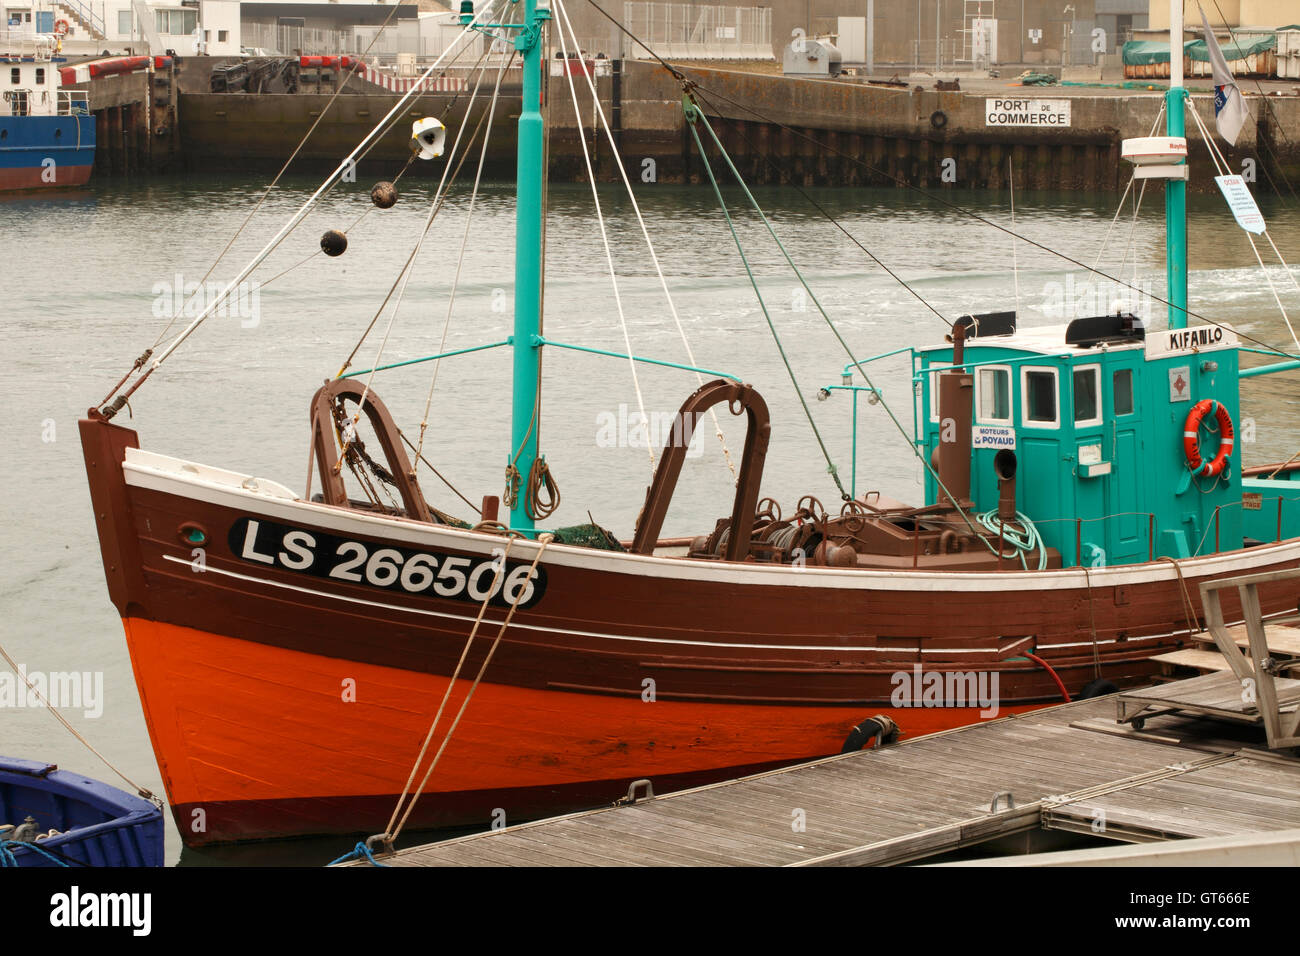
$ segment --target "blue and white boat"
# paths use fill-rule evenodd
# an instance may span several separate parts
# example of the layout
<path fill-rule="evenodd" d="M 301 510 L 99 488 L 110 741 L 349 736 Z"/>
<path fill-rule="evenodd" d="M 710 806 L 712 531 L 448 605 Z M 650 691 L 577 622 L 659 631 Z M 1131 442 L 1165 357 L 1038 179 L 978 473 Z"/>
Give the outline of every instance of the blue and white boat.
<path fill-rule="evenodd" d="M 54 764 L 0 756 L 0 867 L 127 867 L 162 866 L 164 862 L 164 825 L 161 805 L 82 775 L 58 769 Z"/>
<path fill-rule="evenodd" d="M 91 174 L 96 142 L 95 124 L 85 92 L 62 89 L 61 65 L 66 61 L 59 53 L 57 36 L 22 32 L 2 32 L 0 40 L 0 192 L 84 186 Z"/>

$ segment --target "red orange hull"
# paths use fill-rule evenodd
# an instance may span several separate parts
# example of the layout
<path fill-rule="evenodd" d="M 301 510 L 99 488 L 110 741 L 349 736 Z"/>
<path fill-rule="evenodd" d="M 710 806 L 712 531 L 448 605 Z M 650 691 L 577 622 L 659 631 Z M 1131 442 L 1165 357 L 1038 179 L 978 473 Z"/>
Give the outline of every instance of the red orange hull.
<path fill-rule="evenodd" d="M 978 573 L 869 571 L 662 558 L 552 545 L 540 556 L 535 578 L 519 578 L 539 551 L 537 542 L 516 541 L 508 558 L 509 578 L 532 583 L 408 826 L 489 825 L 609 803 L 642 777 L 664 790 L 839 752 L 853 726 L 875 713 L 887 713 L 911 736 L 963 725 L 995 711 L 1001 715 L 1060 700 L 1057 678 L 1074 694 L 1099 675 L 1123 685 L 1154 673 L 1150 656 L 1186 642 L 1199 580 L 1300 565 L 1300 540 L 1188 561 L 1090 570 Z M 135 433 L 103 422 L 85 421 L 82 436 L 110 595 L 123 620 L 152 741 L 182 836 L 189 844 L 384 829 L 481 607 L 499 537 L 302 501 L 281 485 L 136 451 Z M 474 675 L 507 615 L 506 603 L 486 590 L 485 621 L 461 674 Z M 988 678 L 989 702 L 967 689 L 927 696 L 918 681 L 921 674 Z M 1273 587 L 1261 594 L 1266 615 L 1293 610 L 1296 594 Z M 463 679 L 455 686 L 441 726 L 446 729 L 467 688 Z"/>
<path fill-rule="evenodd" d="M 128 618 L 123 623 L 152 741 L 178 827 L 190 844 L 312 833 L 382 831 L 387 824 L 446 686 L 446 678 L 288 651 L 179 626 Z M 648 776 L 661 791 L 838 752 L 848 732 L 863 716 L 861 707 L 820 708 L 664 701 L 528 689 L 484 681 L 478 688 L 408 825 L 423 828 L 512 822 L 611 802 L 626 792 L 630 781 Z M 919 708 L 899 717 L 911 736 L 980 720 L 979 708 Z M 452 693 L 444 729 L 470 686 L 460 679 Z"/>

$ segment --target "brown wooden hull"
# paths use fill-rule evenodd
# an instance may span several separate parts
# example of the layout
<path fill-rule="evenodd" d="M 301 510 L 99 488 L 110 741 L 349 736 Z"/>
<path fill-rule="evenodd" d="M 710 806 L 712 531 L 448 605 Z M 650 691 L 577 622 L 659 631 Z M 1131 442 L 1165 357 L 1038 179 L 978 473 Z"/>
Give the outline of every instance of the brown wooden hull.
<path fill-rule="evenodd" d="M 490 823 L 499 808 L 510 821 L 612 800 L 636 777 L 652 777 L 661 789 L 838 752 L 853 724 L 877 712 L 889 713 L 910 736 L 1061 699 L 1054 677 L 1024 654 L 1045 659 L 1073 695 L 1098 675 L 1123 684 L 1152 674 L 1150 656 L 1186 642 L 1189 613 L 1199 614 L 1198 580 L 1300 565 L 1300 540 L 1210 557 L 1106 569 L 995 573 L 870 571 L 649 557 L 551 545 L 423 799 L 418 825 Z M 100 421 L 85 421 L 82 434 L 110 593 L 124 621 L 150 732 L 182 835 L 189 843 L 383 828 L 490 584 L 483 567 L 505 543 L 498 537 L 305 502 L 275 484 L 133 451 L 135 433 Z M 507 610 L 500 594 L 491 600 L 463 673 L 473 675 Z M 1264 594 L 1266 614 L 1295 610 L 1296 593 L 1277 588 Z M 538 544 L 513 543 L 506 568 L 530 565 Z M 945 690 L 927 698 L 924 675 L 939 675 Z"/>

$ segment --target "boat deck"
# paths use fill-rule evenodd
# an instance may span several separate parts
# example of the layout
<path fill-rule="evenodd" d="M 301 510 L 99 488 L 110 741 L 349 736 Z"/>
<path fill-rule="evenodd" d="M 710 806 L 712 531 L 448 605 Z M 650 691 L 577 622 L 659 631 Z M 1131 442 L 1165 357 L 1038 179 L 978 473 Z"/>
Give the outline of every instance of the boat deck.
<path fill-rule="evenodd" d="M 389 866 L 888 865 L 920 860 L 1002 836 L 1044 829 L 1088 833 L 1128 843 L 1265 832 L 1300 827 L 1300 760 L 1266 751 L 1262 729 L 1195 716 L 1171 715 L 1152 718 L 1142 732 L 1116 723 L 1116 697 L 1066 704 L 909 741 L 682 792 L 402 850 L 381 860 Z M 1181 681 L 1158 688 L 1167 695 L 1195 681 Z"/>

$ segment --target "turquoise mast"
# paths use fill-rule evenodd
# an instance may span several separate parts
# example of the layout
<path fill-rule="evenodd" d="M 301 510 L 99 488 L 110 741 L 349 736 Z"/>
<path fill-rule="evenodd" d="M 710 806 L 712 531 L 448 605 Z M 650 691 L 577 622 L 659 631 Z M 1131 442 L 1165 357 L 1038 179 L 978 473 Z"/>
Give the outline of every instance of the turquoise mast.
<path fill-rule="evenodd" d="M 1186 179 L 1171 179 L 1165 180 L 1166 212 L 1168 327 L 1172 329 L 1186 328 L 1187 323 L 1187 241 L 1186 218 Z M 1170 85 L 1166 95 L 1167 133 L 1170 137 L 1185 138 L 1185 105 L 1186 93 L 1183 87 L 1183 17 L 1182 0 L 1170 0 Z"/>
<path fill-rule="evenodd" d="M 541 306 L 544 155 L 544 125 L 540 110 L 541 70 L 541 25 L 549 16 L 549 10 L 539 10 L 537 0 L 523 0 L 525 13 L 522 29 L 514 41 L 523 58 L 523 96 L 518 128 L 517 163 L 517 203 L 513 364 L 512 464 L 523 479 L 510 507 L 510 527 L 530 535 L 534 528 L 533 518 L 526 509 L 527 487 L 537 455 L 540 409 L 540 312 Z"/>
<path fill-rule="evenodd" d="M 517 157 L 517 192 L 514 308 L 512 437 L 507 489 L 511 528 L 531 536 L 536 528 L 526 506 L 528 486 L 537 457 L 540 426 L 540 321 L 542 294 L 543 195 L 545 171 L 545 131 L 541 108 L 542 50 L 541 35 L 544 22 L 550 19 L 549 0 L 514 0 L 523 4 L 524 18 L 513 43 L 523 59 L 522 103 L 518 126 Z"/>

